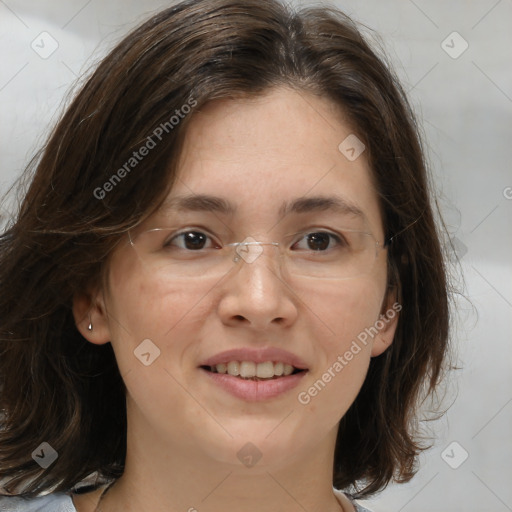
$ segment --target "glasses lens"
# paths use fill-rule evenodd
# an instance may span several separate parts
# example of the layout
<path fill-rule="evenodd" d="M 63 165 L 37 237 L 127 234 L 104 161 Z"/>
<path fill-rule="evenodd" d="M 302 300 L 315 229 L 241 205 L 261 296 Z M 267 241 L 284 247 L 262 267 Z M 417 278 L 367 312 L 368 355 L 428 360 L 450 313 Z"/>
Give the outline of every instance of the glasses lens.
<path fill-rule="evenodd" d="M 130 240 L 142 264 L 149 272 L 160 274 L 163 278 L 168 277 L 172 279 L 181 278 L 192 278 L 218 276 L 224 274 L 236 265 L 233 256 L 233 249 L 229 246 L 219 246 L 213 242 L 210 236 L 201 231 L 192 229 L 178 232 L 173 228 L 158 228 L 143 232 Z"/>
<path fill-rule="evenodd" d="M 307 234 L 293 246 L 293 250 L 287 250 L 285 253 L 287 269 L 291 275 L 296 275 L 315 278 L 342 279 L 350 278 L 365 274 L 371 271 L 376 258 L 378 246 L 373 236 L 369 233 L 345 229 L 339 230 L 336 234 L 329 232 L 312 232 Z"/>
<path fill-rule="evenodd" d="M 266 246 L 269 257 L 278 257 L 281 273 L 314 278 L 343 279 L 359 276 L 370 272 L 374 264 L 379 246 L 372 234 L 353 230 L 339 230 L 335 233 L 324 231 L 316 231 L 288 236 L 285 240 L 279 243 L 271 242 L 260 242 L 250 237 L 240 243 L 219 245 L 206 233 L 194 229 L 178 232 L 171 228 L 159 228 L 143 232 L 130 240 L 141 262 L 148 271 L 171 279 L 190 278 L 220 277 L 242 263 L 253 264 L 261 258 Z"/>

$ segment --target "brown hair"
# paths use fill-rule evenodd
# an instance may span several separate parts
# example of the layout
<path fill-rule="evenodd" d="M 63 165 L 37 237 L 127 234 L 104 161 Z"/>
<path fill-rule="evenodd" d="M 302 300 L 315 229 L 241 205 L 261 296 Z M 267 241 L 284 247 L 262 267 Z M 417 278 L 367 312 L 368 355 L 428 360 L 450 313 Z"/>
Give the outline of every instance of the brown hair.
<path fill-rule="evenodd" d="M 15 219 L 0 238 L 0 474 L 6 492 L 30 496 L 44 492 L 69 490 L 93 472 L 108 480 L 122 475 L 126 448 L 125 390 L 110 344 L 99 346 L 87 342 L 76 329 L 71 307 L 74 295 L 104 281 L 109 255 L 122 236 L 158 208 L 172 186 L 186 128 L 194 115 L 193 110 L 174 126 L 169 117 L 188 104 L 199 108 L 214 99 L 258 95 L 280 85 L 326 98 L 341 107 L 364 145 L 377 187 L 387 238 L 395 236 L 388 250 L 389 287 L 396 287 L 402 308 L 393 344 L 380 356 L 373 358 L 363 388 L 339 425 L 333 476 L 334 487 L 359 489 L 358 497 L 383 489 L 391 479 L 405 482 L 413 476 L 420 445 L 414 425 L 420 398 L 435 389 L 441 377 L 447 351 L 449 321 L 447 275 L 432 206 L 425 161 L 414 116 L 398 80 L 349 18 L 334 8 L 311 8 L 293 11 L 276 0 L 203 0 L 182 2 L 153 16 L 119 43 L 85 83 L 26 172 L 36 169 Z M 111 178 L 162 125 L 168 127 L 155 148 L 124 175 L 121 183 Z M 45 471 L 30 456 L 40 442 L 48 442 L 59 454 L 58 460 Z"/>

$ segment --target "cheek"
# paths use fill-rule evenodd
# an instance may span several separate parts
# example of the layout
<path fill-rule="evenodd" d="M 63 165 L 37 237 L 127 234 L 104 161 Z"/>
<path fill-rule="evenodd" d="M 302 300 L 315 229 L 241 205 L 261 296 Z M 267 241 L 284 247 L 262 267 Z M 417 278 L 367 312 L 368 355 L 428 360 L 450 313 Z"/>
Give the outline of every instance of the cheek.
<path fill-rule="evenodd" d="M 186 323 L 190 315 L 197 307 L 191 293 L 182 286 L 176 285 L 170 288 L 167 283 L 141 271 L 137 264 L 128 261 L 113 267 L 110 273 L 110 294 L 106 301 L 111 335 L 111 341 L 121 373 L 123 374 L 134 369 L 139 372 L 144 366 L 137 357 L 139 347 L 148 346 L 149 352 L 160 353 L 154 364 L 159 366 L 168 354 L 171 340 L 173 356 L 179 359 L 185 347 L 179 347 L 180 340 L 187 341 L 176 335 L 182 323 Z"/>
<path fill-rule="evenodd" d="M 110 277 L 111 293 L 108 301 L 109 323 L 111 334 L 111 342 L 119 369 L 127 390 L 128 403 L 131 411 L 136 410 L 141 411 L 144 417 L 153 417 L 157 414 L 170 420 L 170 416 L 162 412 L 173 410 L 171 406 L 177 407 L 187 399 L 179 383 L 183 380 L 181 373 L 182 361 L 194 347 L 191 342 L 194 320 L 201 308 L 191 297 L 195 297 L 182 286 L 170 287 L 163 282 L 137 271 L 129 272 L 127 267 L 114 269 Z M 178 422 L 172 422 L 176 436 L 182 428 Z"/>
<path fill-rule="evenodd" d="M 385 281 L 380 281 L 370 277 L 344 281 L 321 294 L 321 301 L 315 301 L 315 313 L 325 327 L 322 336 L 317 338 L 316 343 L 318 349 L 323 355 L 309 377 L 301 388 L 298 401 L 313 418 L 319 413 L 325 421 L 324 428 L 328 429 L 334 427 L 354 401 L 365 379 L 371 355 L 372 337 L 368 334 L 378 318 L 385 288 Z"/>
<path fill-rule="evenodd" d="M 385 288 L 385 282 L 371 277 L 343 281 L 323 287 L 322 291 L 318 293 L 314 301 L 309 300 L 309 307 L 316 318 L 316 324 L 320 326 L 322 334 L 317 338 L 324 341 L 329 352 L 336 351 L 344 351 L 359 334 L 374 325 L 379 316 Z"/>

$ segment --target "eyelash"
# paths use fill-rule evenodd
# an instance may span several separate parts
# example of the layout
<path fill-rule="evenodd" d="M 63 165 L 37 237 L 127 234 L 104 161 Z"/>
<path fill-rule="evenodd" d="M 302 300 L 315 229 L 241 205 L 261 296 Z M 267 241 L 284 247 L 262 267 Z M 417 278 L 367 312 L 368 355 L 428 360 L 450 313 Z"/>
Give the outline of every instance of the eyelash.
<path fill-rule="evenodd" d="M 328 235 L 330 239 L 335 241 L 338 245 L 343 246 L 347 246 L 348 244 L 344 237 L 321 228 L 316 229 L 312 227 L 312 230 L 307 232 L 297 233 L 303 236 L 296 242 L 292 245 L 295 245 L 309 235 L 316 234 Z M 201 235 L 205 235 L 208 239 L 212 240 L 212 237 L 206 233 L 198 229 L 193 228 L 189 228 L 172 236 L 169 240 L 164 243 L 164 247 L 168 247 L 171 246 L 173 241 L 189 233 L 193 233 Z M 197 252 L 205 248 L 202 248 L 196 251 L 190 249 L 190 252 Z M 179 247 L 180 249 L 187 250 L 186 247 Z"/>
<path fill-rule="evenodd" d="M 191 233 L 195 233 L 197 234 L 206 235 L 211 241 L 212 237 L 205 232 L 191 228 L 184 230 L 172 236 L 169 240 L 164 243 L 164 247 L 166 247 L 171 246 L 173 241 L 186 234 Z M 179 248 L 183 249 L 187 248 L 181 247 Z"/>

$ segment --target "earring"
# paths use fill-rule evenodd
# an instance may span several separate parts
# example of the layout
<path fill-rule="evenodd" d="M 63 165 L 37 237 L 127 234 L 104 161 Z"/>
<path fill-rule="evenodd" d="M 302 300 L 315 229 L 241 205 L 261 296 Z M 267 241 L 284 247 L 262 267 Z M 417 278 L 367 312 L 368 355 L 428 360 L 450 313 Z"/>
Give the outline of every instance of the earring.
<path fill-rule="evenodd" d="M 88 331 L 92 331 L 93 329 L 93 328 L 92 324 L 91 319 L 89 314 L 89 323 L 88 328 L 87 326 Z"/>

